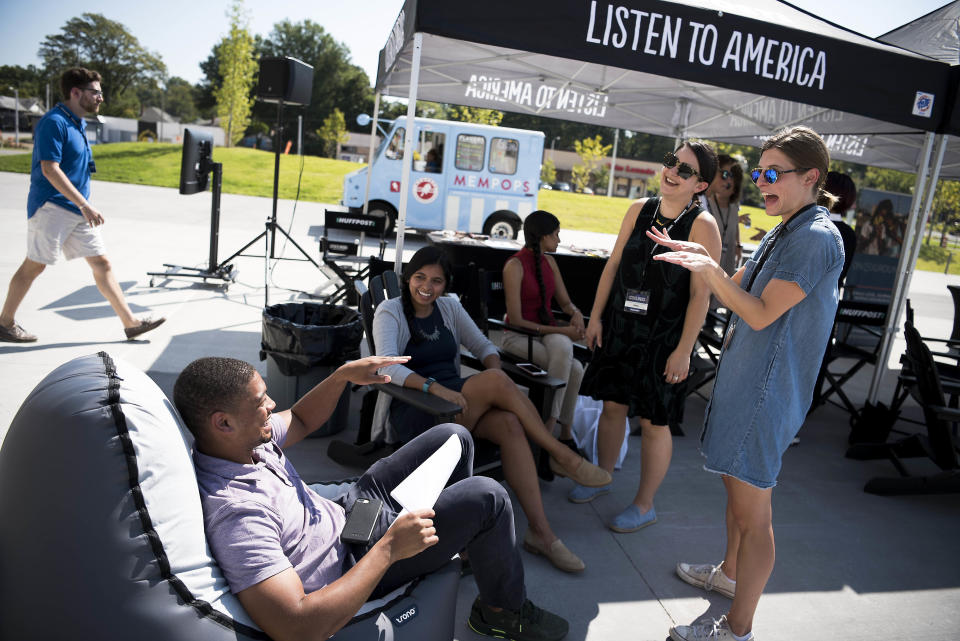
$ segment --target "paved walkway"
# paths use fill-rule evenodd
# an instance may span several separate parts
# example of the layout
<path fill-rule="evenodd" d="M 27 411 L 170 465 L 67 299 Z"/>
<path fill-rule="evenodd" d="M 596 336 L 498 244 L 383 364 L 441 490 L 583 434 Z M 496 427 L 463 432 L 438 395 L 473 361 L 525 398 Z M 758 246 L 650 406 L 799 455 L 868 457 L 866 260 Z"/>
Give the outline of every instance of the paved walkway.
<path fill-rule="evenodd" d="M 873 476 L 895 474 L 888 461 L 856 462 L 843 458 L 849 417 L 836 407 L 818 408 L 802 429 L 800 445 L 790 450 L 773 500 L 778 562 L 757 613 L 755 632 L 759 641 L 916 639 L 954 641 L 960 637 L 960 559 L 956 543 L 960 525 L 959 497 L 880 498 L 861 493 L 862 485 Z M 165 314 L 168 323 L 137 341 L 125 342 L 120 324 L 94 287 L 86 264 L 76 261 L 51 267 L 39 278 L 23 305 L 17 319 L 41 340 L 31 345 L 0 344 L 0 440 L 24 397 L 51 369 L 76 356 L 104 350 L 145 370 L 169 393 L 176 375 L 193 357 L 219 353 L 249 360 L 266 372 L 258 358 L 265 275 L 263 259 L 239 257 L 240 279 L 227 290 L 178 280 L 151 288 L 146 272 L 167 263 L 204 266 L 208 251 L 210 194 L 180 196 L 175 190 L 94 181 L 93 200 L 107 217 L 106 233 L 110 257 L 136 314 Z M 675 561 L 719 561 L 723 552 L 724 494 L 719 480 L 701 469 L 696 437 L 703 414 L 703 402 L 691 397 L 683 424 L 688 436 L 676 439 L 673 465 L 657 498 L 658 524 L 632 535 L 614 534 L 603 525 L 630 501 L 639 482 L 640 439 L 632 436 L 624 469 L 616 474 L 614 492 L 586 506 L 567 503 L 568 480 L 543 485 L 544 505 L 555 531 L 588 565 L 582 576 L 563 576 L 540 558 L 523 553 L 530 596 L 543 606 L 562 612 L 571 620 L 570 640 L 663 640 L 670 625 L 725 612 L 728 600 L 700 592 L 674 578 Z M 0 172 L 0 215 L 5 223 L 0 245 L 0 279 L 4 284 L 22 260 L 25 245 L 27 176 Z M 960 279 L 919 272 L 910 288 L 919 328 L 927 336 L 948 336 L 954 309 L 944 284 Z M 220 257 L 233 252 L 260 232 L 272 206 L 269 199 L 223 195 Z M 272 303 L 299 299 L 298 291 L 323 286 L 324 277 L 307 263 L 279 262 L 266 273 Z M 279 206 L 279 220 L 315 258 L 317 227 L 322 224 L 323 205 L 301 202 L 292 221 L 292 203 L 284 200 Z M 338 478 L 351 473 L 324 459 L 329 438 L 314 438 L 292 449 L 291 456 L 307 479 Z M 457 640 L 478 639 L 463 623 L 477 588 L 466 579 L 459 588 Z M 613 238 L 564 232 L 565 241 L 581 245 L 600 244 Z M 852 396 L 859 401 L 868 382 L 863 376 Z M 914 470 L 930 470 L 922 461 L 909 461 Z M 888 375 L 883 398 L 888 398 L 894 379 Z M 407 251 L 414 251 L 422 242 L 408 238 Z M 518 529 L 521 536 L 526 520 L 518 513 Z M 893 352 L 894 365 L 903 348 L 898 343 Z"/>

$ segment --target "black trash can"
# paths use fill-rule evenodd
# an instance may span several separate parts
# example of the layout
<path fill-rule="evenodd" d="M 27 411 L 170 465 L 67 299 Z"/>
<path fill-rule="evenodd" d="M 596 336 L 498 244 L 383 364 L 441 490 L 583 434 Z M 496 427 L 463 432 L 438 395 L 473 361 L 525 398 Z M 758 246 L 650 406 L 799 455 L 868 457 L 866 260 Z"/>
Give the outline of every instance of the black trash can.
<path fill-rule="evenodd" d="M 355 310 L 342 306 L 307 302 L 275 304 L 265 308 L 262 317 L 262 338 L 260 358 L 267 361 L 267 378 L 268 394 L 277 404 L 278 411 L 287 409 L 345 362 L 359 358 L 363 330 L 360 316 Z M 325 436 L 338 433 L 346 427 L 349 420 L 350 386 L 347 385 L 332 415 L 322 427 L 313 432 L 312 436 Z"/>

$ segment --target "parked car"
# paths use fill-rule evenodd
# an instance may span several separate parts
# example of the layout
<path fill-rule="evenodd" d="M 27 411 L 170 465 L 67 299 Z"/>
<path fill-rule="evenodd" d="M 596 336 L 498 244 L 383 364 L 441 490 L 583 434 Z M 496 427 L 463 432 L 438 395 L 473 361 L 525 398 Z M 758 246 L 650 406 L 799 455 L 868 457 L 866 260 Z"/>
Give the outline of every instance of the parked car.
<path fill-rule="evenodd" d="M 540 189 L 551 190 L 553 190 L 553 186 L 549 183 L 541 183 L 540 185 Z"/>
<path fill-rule="evenodd" d="M 592 195 L 595 193 L 590 187 L 584 187 L 581 193 L 585 194 Z"/>
<path fill-rule="evenodd" d="M 567 192 L 571 192 L 572 190 L 570 183 L 566 182 L 557 182 L 553 184 L 553 189 Z"/>

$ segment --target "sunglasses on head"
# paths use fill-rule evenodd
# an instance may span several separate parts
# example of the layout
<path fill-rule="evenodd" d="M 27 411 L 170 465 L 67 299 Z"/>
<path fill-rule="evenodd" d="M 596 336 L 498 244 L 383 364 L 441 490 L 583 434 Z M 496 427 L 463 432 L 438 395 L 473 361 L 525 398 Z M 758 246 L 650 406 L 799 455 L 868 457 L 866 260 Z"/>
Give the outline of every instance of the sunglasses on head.
<path fill-rule="evenodd" d="M 676 167 L 677 175 L 684 180 L 688 179 L 693 176 L 701 177 L 697 170 L 687 163 L 679 161 L 678 157 L 673 152 L 667 152 L 665 155 L 662 163 L 664 167 L 671 168 Z"/>
<path fill-rule="evenodd" d="M 750 173 L 751 178 L 756 185 L 762 175 L 768 184 L 775 184 L 779 178 L 784 174 L 807 171 L 809 168 L 798 168 L 786 170 L 753 168 Z"/>

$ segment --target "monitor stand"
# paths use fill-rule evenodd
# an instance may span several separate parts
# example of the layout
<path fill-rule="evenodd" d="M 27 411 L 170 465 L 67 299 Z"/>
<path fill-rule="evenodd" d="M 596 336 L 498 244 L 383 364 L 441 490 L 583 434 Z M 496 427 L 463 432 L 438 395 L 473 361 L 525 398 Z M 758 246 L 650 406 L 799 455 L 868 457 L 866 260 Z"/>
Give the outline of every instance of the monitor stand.
<path fill-rule="evenodd" d="M 222 163 L 211 163 L 212 181 L 210 238 L 209 245 L 209 262 L 206 268 L 189 267 L 170 264 L 163 264 L 166 270 L 162 272 L 148 272 L 151 287 L 155 286 L 156 277 L 161 277 L 165 280 L 173 278 L 188 278 L 201 279 L 205 283 L 209 280 L 222 281 L 225 287 L 236 280 L 238 272 L 234 266 L 226 261 L 222 263 L 217 263 L 222 175 Z"/>

